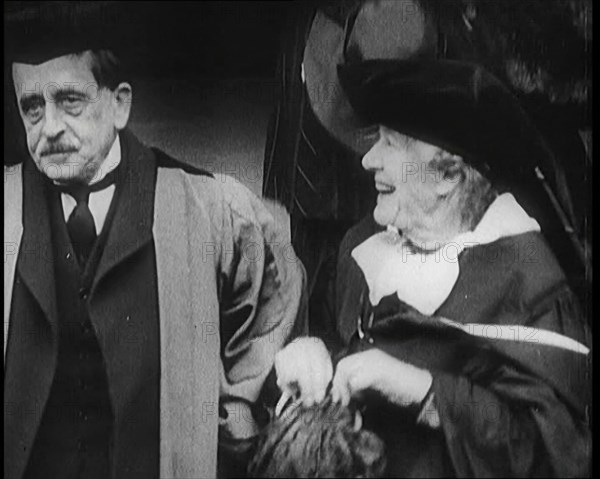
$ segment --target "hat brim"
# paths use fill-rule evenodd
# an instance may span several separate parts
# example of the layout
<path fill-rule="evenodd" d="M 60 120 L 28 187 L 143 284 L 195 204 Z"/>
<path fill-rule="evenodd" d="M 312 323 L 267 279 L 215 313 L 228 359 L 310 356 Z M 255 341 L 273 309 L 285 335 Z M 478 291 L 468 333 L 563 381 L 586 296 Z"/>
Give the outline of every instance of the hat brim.
<path fill-rule="evenodd" d="M 364 2 L 356 13 L 355 19 L 350 31 L 345 32 L 343 27 L 319 10 L 316 13 L 307 40 L 303 57 L 303 65 L 306 91 L 310 105 L 316 117 L 334 139 L 356 153 L 365 154 L 370 145 L 365 133 L 371 130 L 372 125 L 354 111 L 339 81 L 337 66 L 345 62 L 348 56 L 354 59 L 376 59 L 383 58 L 406 59 L 427 56 L 433 57 L 437 40 L 437 31 L 414 0 L 385 0 L 378 2 Z"/>
<path fill-rule="evenodd" d="M 543 139 L 514 96 L 500 81 L 478 64 L 447 60 L 413 60 L 407 61 L 373 60 L 339 67 L 338 74 L 349 101 L 356 114 L 365 122 L 385 125 L 401 133 L 427 142 L 459 155 L 488 176 L 489 180 L 534 177 L 535 166 L 544 166 L 550 153 Z"/>

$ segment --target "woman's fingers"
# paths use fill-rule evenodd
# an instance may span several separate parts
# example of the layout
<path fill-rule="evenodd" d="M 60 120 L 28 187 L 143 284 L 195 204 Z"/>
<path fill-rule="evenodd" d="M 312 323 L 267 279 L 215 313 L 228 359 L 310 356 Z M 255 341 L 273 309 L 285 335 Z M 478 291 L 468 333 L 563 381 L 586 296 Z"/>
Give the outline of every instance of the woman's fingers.
<path fill-rule="evenodd" d="M 324 344 L 320 339 L 307 337 L 295 340 L 276 355 L 275 366 L 277 377 L 277 383 L 281 390 L 285 391 L 294 385 L 300 395 L 300 399 L 304 405 L 309 406 L 324 399 L 326 389 L 331 379 L 333 371 L 330 355 Z"/>
<path fill-rule="evenodd" d="M 341 403 L 344 407 L 348 405 L 351 397 L 351 392 L 349 388 L 349 379 L 347 375 L 347 371 L 343 364 L 343 361 L 339 363 L 332 381 L 332 387 L 331 392 L 333 401 L 337 403 Z"/>
<path fill-rule="evenodd" d="M 331 381 L 333 372 L 333 367 L 328 354 L 320 357 L 315 357 L 311 363 L 311 397 L 314 402 L 320 402 L 324 399 L 327 387 Z"/>
<path fill-rule="evenodd" d="M 275 408 L 274 412 L 276 417 L 279 417 L 282 411 L 288 402 L 293 396 L 290 392 L 286 389 L 282 394 Z"/>
<path fill-rule="evenodd" d="M 371 383 L 371 375 L 370 364 L 367 357 L 363 355 L 365 353 L 358 353 L 343 358 L 337 365 L 334 377 L 332 383 L 332 396 L 335 401 L 340 402 L 346 406 L 349 402 L 351 398 L 361 394 L 364 390 L 369 388 Z"/>

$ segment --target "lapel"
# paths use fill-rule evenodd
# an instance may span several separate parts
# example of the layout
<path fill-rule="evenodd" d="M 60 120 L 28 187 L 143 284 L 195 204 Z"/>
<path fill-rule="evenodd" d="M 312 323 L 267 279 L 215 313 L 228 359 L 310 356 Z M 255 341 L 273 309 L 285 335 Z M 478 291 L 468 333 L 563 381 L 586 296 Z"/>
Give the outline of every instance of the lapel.
<path fill-rule="evenodd" d="M 19 195 L 8 200 L 16 210 L 22 225 L 18 256 L 12 258 L 8 265 L 12 270 L 5 288 L 11 298 L 16 274 L 20 277 L 24 287 L 29 291 L 37 304 L 28 310 L 37 314 L 14 317 L 10 328 L 17 328 L 12 334 L 10 368 L 5 371 L 5 404 L 10 406 L 4 413 L 5 461 L 5 477 L 20 477 L 25 467 L 51 387 L 56 357 L 57 316 L 55 290 L 54 262 L 48 202 L 51 198 L 46 189 L 47 181 L 29 158 L 24 164 L 22 171 L 22 190 L 13 188 L 12 194 Z M 47 321 L 50 325 L 51 341 L 46 341 L 37 321 Z M 14 221 L 18 218 L 8 217 L 8 238 L 17 240 L 19 236 L 13 236 Z M 5 356 L 10 312 L 10 307 L 5 312 Z M 31 335 L 30 331 L 40 331 L 39 335 Z M 12 269 L 11 262 L 16 262 L 16 267 Z"/>
<path fill-rule="evenodd" d="M 118 176 L 115 197 L 112 201 L 117 201 L 116 208 L 92 286 L 92 294 L 104 278 L 115 268 L 129 258 L 152 239 L 152 232 L 156 175 L 156 160 L 151 150 L 145 147 L 127 130 L 123 130 L 119 136 L 121 144 L 123 173 Z"/>
<path fill-rule="evenodd" d="M 38 303 L 46 318 L 49 322 L 55 335 L 57 330 L 57 318 L 53 252 L 52 247 L 52 237 L 50 221 L 50 208 L 48 202 L 52 199 L 47 189 L 48 182 L 45 177 L 39 172 L 31 159 L 26 159 L 23 170 L 23 235 L 17 262 L 17 270 L 22 280 Z"/>
<path fill-rule="evenodd" d="M 336 287 L 337 292 L 336 301 L 336 312 L 337 328 L 344 344 L 348 344 L 352 337 L 356 333 L 360 318 L 364 319 L 364 322 L 368 324 L 369 316 L 372 311 L 369 299 L 369 290 L 363 273 L 352 256 L 353 249 L 365 240 L 382 229 L 370 215 L 362 220 L 359 224 L 350 229 L 340 246 Z"/>
<path fill-rule="evenodd" d="M 219 401 L 220 379 L 224 377 L 220 358 L 220 336 L 207 332 L 219 329 L 219 307 L 215 258 L 198 253 L 198 245 L 207 244 L 216 237 L 211 225 L 220 225 L 218 196 L 213 196 L 214 190 L 201 180 L 194 181 L 179 169 L 161 168 L 157 176 L 154 233 L 160 326 L 160 478 L 182 477 L 207 478 L 216 477 L 218 433 L 218 415 L 215 407 Z"/>
<path fill-rule="evenodd" d="M 5 245 L 4 268 L 4 321 L 3 325 L 4 363 L 6 366 L 6 355 L 8 338 L 9 324 L 11 306 L 18 254 L 21 245 L 23 232 L 23 207 L 22 162 L 12 167 L 5 168 L 4 172 L 5 176 L 4 193 L 4 233 Z"/>

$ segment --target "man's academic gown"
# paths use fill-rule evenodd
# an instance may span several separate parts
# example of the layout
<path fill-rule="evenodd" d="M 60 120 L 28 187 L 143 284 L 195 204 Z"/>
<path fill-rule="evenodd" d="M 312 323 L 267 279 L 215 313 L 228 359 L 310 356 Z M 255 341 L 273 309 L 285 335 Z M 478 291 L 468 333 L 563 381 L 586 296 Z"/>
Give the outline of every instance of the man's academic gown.
<path fill-rule="evenodd" d="M 272 368 L 275 353 L 304 325 L 301 305 L 304 282 L 303 269 L 282 233 L 261 201 L 232 178 L 192 174 L 178 165 L 157 163 L 156 154 L 126 130 L 120 133 L 123 161 L 127 171 L 104 248 L 89 295 L 89 314 L 104 355 L 116 434 L 127 427 L 128 408 L 135 404 L 135 386 L 144 370 L 137 357 L 144 334 L 134 334 L 130 342 L 125 335 L 132 322 L 140 328 L 144 318 L 137 317 L 135 305 L 147 301 L 148 293 L 135 287 L 135 278 L 130 278 L 141 249 L 153 243 L 155 253 L 158 314 L 160 377 L 159 382 L 160 446 L 159 475 L 163 478 L 216 477 L 218 435 L 234 435 L 240 424 L 252 421 L 247 405 L 255 403 Z M 4 478 L 22 477 L 52 383 L 57 351 L 56 288 L 53 263 L 47 247 L 50 237 L 47 205 L 42 194 L 44 180 L 36 170 L 18 165 L 5 169 L 4 351 L 5 377 L 4 443 Z M 23 329 L 26 318 L 15 318 L 9 325 L 14 280 L 20 276 L 47 322 L 35 335 Z M 219 417 L 219 404 L 225 401 L 236 403 L 239 414 Z M 27 209 L 28 219 L 23 216 L 24 197 L 40 207 Z M 113 464 L 113 474 L 126 474 L 117 464 Z M 19 253 L 30 257 L 18 268 Z M 24 244 L 30 251 L 20 252 Z"/>
<path fill-rule="evenodd" d="M 586 322 L 556 260 L 539 232 L 520 234 L 464 250 L 458 258 L 460 274 L 448 297 L 432 316 L 423 315 L 394 295 L 385 296 L 375 308 L 369 302 L 368 288 L 363 273 L 351 255 L 354 248 L 382 229 L 370 217 L 352 229 L 342 243 L 338 267 L 337 300 L 338 331 L 346 347 L 341 354 L 350 354 L 375 346 L 404 361 L 431 371 L 433 378 L 434 405 L 439 414 L 439 429 L 416 423 L 419 411 L 392 406 L 376 396 L 368 399 L 364 422 L 386 440 L 389 476 L 394 477 L 537 477 L 541 476 L 580 477 L 590 475 L 591 446 L 589 424 L 591 355 L 542 344 L 537 340 L 539 332 L 518 325 L 556 332 L 589 346 L 591 342 Z M 442 323 L 438 318 L 444 318 L 463 324 L 484 323 L 485 338 L 478 338 Z M 499 339 L 500 330 L 494 325 L 510 325 L 516 337 Z"/>

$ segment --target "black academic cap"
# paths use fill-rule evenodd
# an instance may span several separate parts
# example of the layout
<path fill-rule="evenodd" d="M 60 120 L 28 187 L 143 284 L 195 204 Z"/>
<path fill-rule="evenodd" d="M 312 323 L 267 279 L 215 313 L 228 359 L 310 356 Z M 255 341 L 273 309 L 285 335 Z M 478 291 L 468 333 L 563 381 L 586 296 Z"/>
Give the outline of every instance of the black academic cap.
<path fill-rule="evenodd" d="M 5 59 L 10 64 L 16 62 L 39 64 L 61 56 L 91 50 L 108 49 L 119 55 L 122 51 L 120 38 L 125 26 L 121 24 L 114 2 L 20 2 L 20 6 L 16 6 L 5 13 Z"/>

